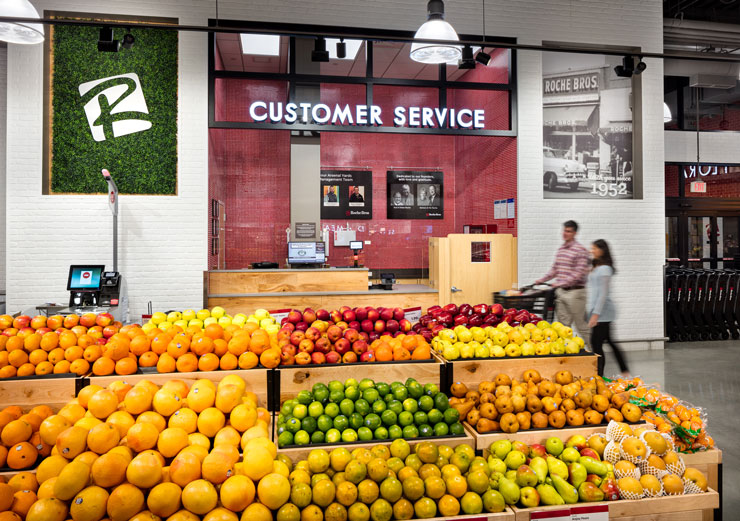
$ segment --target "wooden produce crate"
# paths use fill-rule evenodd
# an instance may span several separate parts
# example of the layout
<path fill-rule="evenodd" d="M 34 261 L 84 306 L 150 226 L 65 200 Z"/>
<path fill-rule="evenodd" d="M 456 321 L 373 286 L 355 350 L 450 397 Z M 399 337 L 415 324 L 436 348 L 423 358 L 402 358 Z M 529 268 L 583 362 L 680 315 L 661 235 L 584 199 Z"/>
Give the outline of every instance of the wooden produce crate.
<path fill-rule="evenodd" d="M 317 383 L 327 383 L 334 380 L 343 382 L 349 378 L 355 378 L 359 381 L 364 378 L 370 378 L 377 382 L 385 382 L 389 384 L 395 381 L 405 382 L 409 378 L 413 378 L 422 384 L 432 383 L 437 384 L 442 392 L 449 392 L 444 387 L 444 363 L 435 357 L 427 360 L 376 362 L 344 364 L 331 364 L 279 367 L 275 369 L 274 403 L 270 405 L 272 410 L 277 412 L 284 401 L 293 398 L 302 390 L 309 390 Z"/>
<path fill-rule="evenodd" d="M 476 431 L 476 429 L 464 421 L 464 426 L 469 429 L 475 439 L 476 444 L 475 449 L 485 451 L 496 441 L 504 439 L 522 441 L 528 445 L 535 444 L 544 444 L 547 439 L 552 436 L 556 436 L 566 441 L 570 436 L 577 435 L 582 435 L 588 438 L 591 434 L 598 433 L 606 433 L 607 424 L 573 427 L 565 427 L 561 429 L 550 428 L 546 429 L 533 429 L 520 431 L 515 434 L 500 432 L 481 434 Z"/>
<path fill-rule="evenodd" d="M 374 440 L 367 442 L 360 441 L 347 443 L 331 444 L 325 443 L 283 448 L 278 448 L 278 453 L 287 455 L 294 463 L 307 458 L 310 452 L 315 449 L 323 449 L 330 453 L 333 449 L 342 447 L 352 451 L 357 448 L 371 448 L 377 445 L 383 445 L 390 446 L 393 440 Z M 412 448 L 417 444 L 426 441 L 431 441 L 439 445 L 447 445 L 453 448 L 462 444 L 468 444 L 475 450 L 474 440 L 470 431 L 466 428 L 465 434 L 458 436 L 433 437 L 417 438 L 407 440 Z M 277 429 L 274 429 L 273 436 L 273 441 L 277 446 Z M 275 420 L 272 424 L 276 424 Z"/>
<path fill-rule="evenodd" d="M 719 507 L 719 494 L 715 491 L 710 489 L 707 493 L 678 496 L 666 496 L 655 498 L 645 498 L 638 500 L 622 500 L 607 502 L 580 503 L 570 507 L 609 505 L 609 520 L 632 521 L 703 521 L 705 515 L 712 515 L 713 511 Z M 564 510 L 568 510 L 569 506 L 544 506 L 529 508 L 511 507 L 516 516 L 514 521 L 530 521 L 532 512 L 552 512 Z"/>
<path fill-rule="evenodd" d="M 488 513 L 484 512 L 479 514 L 465 515 L 446 517 L 427 518 L 425 521 L 515 521 L 515 512 L 508 506 L 503 512 L 497 513 Z"/>
<path fill-rule="evenodd" d="M 245 370 L 226 370 L 166 373 L 148 372 L 123 376 L 119 375 L 101 376 L 92 376 L 88 378 L 86 384 L 96 384 L 104 387 L 115 381 L 122 381 L 133 384 L 142 380 L 148 380 L 156 384 L 161 385 L 170 380 L 182 380 L 190 386 L 196 381 L 202 379 L 208 379 L 216 383 L 220 382 L 225 376 L 233 374 L 240 376 L 247 384 L 246 389 L 256 394 L 258 399 L 258 406 L 267 408 L 269 401 L 269 390 L 272 386 L 272 380 L 275 373 L 272 369 L 257 368 Z"/>
<path fill-rule="evenodd" d="M 446 362 L 446 373 L 445 392 L 449 391 L 449 386 L 456 382 L 461 382 L 465 384 L 471 389 L 476 389 L 479 383 L 492 380 L 500 373 L 506 374 L 513 378 L 520 379 L 526 369 L 536 369 L 543 378 L 554 379 L 556 373 L 562 370 L 568 370 L 575 376 L 587 377 L 597 374 L 597 363 L 598 355 L 584 352 L 578 354 L 533 356 L 509 358 L 462 359 Z"/>
<path fill-rule="evenodd" d="M 12 405 L 18 405 L 25 411 L 35 406 L 44 404 L 50 406 L 55 412 L 75 398 L 79 380 L 75 374 L 66 375 L 50 375 L 42 377 L 23 377 L 4 379 L 0 380 L 0 409 Z"/>
<path fill-rule="evenodd" d="M 686 466 L 696 468 L 706 474 L 709 487 L 721 493 L 722 489 L 720 470 L 722 463 L 722 451 L 716 448 L 689 454 L 682 454 L 683 459 Z"/>

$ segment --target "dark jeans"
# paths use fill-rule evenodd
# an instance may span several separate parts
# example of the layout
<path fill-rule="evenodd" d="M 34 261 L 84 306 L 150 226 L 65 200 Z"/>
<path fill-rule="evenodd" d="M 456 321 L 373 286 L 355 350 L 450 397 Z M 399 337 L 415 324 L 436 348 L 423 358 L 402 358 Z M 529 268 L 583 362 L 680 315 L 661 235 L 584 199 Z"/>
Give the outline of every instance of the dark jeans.
<path fill-rule="evenodd" d="M 627 372 L 628 368 L 624 359 L 621 351 L 612 340 L 610 334 L 610 322 L 599 322 L 591 331 L 591 345 L 594 353 L 600 355 L 598 361 L 598 374 L 603 377 L 605 362 L 603 348 L 604 341 L 608 342 L 612 349 L 618 364 L 621 372 Z"/>

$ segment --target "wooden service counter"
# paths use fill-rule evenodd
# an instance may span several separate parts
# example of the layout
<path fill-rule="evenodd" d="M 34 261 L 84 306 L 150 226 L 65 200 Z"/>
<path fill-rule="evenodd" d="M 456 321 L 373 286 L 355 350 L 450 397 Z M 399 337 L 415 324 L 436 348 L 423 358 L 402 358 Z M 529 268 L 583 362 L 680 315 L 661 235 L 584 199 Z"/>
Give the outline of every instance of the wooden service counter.
<path fill-rule="evenodd" d="M 337 309 L 342 306 L 358 306 L 362 305 L 406 308 L 420 306 L 425 309 L 439 302 L 438 290 L 419 284 L 395 284 L 392 290 L 368 290 L 369 268 L 325 268 L 323 269 L 215 270 L 204 272 L 204 307 L 222 306 L 230 315 L 241 312 L 248 313 L 260 308 L 271 310 L 290 308 L 302 309 L 306 307 L 330 309 Z"/>

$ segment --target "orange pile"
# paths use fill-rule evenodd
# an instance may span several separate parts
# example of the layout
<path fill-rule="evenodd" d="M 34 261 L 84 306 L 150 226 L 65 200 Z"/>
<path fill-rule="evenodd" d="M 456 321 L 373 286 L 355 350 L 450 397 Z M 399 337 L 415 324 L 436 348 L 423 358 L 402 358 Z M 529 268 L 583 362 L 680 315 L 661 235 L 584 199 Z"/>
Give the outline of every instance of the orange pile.
<path fill-rule="evenodd" d="M 54 412 L 46 405 L 39 405 L 24 413 L 19 406 L 8 406 L 0 412 L 0 467 L 7 467 L 18 470 L 32 467 L 39 456 L 44 457 L 50 454 L 52 447 L 42 440 L 39 429 L 43 421 Z"/>
<path fill-rule="evenodd" d="M 431 347 L 421 335 L 406 335 L 402 334 L 396 337 L 382 337 L 377 339 L 370 344 L 369 350 L 374 352 L 376 361 L 390 361 L 423 360 L 431 358 Z"/>

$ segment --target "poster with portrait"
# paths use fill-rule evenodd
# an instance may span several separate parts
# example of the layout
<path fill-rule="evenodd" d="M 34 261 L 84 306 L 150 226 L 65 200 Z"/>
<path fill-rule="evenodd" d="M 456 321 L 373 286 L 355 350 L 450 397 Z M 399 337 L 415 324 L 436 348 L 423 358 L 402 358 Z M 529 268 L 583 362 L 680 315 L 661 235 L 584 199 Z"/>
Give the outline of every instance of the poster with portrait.
<path fill-rule="evenodd" d="M 545 199 L 633 199 L 633 117 L 630 105 L 632 86 L 631 78 L 617 76 L 614 67 L 622 64 L 622 56 L 589 55 L 568 53 L 544 53 L 542 59 L 543 85 L 543 194 Z"/>
<path fill-rule="evenodd" d="M 443 171 L 387 171 L 387 219 L 443 219 Z"/>
<path fill-rule="evenodd" d="M 372 219 L 372 171 L 322 170 L 320 175 L 321 195 L 321 219 Z"/>

